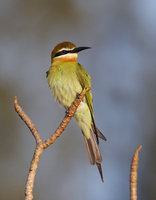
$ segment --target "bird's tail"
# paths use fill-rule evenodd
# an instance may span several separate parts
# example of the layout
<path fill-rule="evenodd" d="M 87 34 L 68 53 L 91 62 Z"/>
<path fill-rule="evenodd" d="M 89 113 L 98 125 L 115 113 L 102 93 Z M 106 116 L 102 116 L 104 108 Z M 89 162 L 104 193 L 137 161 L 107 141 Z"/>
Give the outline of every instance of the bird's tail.
<path fill-rule="evenodd" d="M 90 159 L 90 164 L 92 165 L 96 164 L 98 168 L 101 178 L 101 179 L 103 183 L 103 175 L 101 166 L 102 158 L 97 142 L 95 138 L 93 130 L 91 129 L 90 133 L 90 137 L 88 140 L 83 133 L 83 135 L 85 143 L 86 148 L 88 153 L 89 161 Z"/>

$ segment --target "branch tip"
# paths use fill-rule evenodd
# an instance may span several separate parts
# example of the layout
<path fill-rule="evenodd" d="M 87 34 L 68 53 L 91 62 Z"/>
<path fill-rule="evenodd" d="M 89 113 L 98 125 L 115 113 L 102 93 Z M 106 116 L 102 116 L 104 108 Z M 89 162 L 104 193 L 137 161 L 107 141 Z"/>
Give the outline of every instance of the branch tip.
<path fill-rule="evenodd" d="M 92 89 L 92 87 L 87 87 L 89 88 L 85 88 L 83 91 L 84 94 Z"/>
<path fill-rule="evenodd" d="M 14 104 L 17 104 L 17 96 L 15 96 L 14 99 Z"/>
<path fill-rule="evenodd" d="M 136 152 L 138 152 L 142 149 L 142 145 L 141 145 L 137 148 Z"/>
<path fill-rule="evenodd" d="M 140 145 L 136 150 L 132 159 L 130 173 L 130 200 L 137 200 L 137 177 L 138 161 L 139 157 L 138 154 L 142 147 L 142 145 Z"/>

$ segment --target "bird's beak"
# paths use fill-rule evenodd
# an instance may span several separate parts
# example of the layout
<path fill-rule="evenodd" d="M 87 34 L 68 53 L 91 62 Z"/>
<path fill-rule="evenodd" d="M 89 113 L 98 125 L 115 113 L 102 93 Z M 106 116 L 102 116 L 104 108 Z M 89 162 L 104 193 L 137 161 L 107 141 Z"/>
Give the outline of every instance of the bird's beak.
<path fill-rule="evenodd" d="M 77 53 L 83 50 L 90 49 L 92 48 L 90 47 L 77 47 L 71 51 L 73 52 L 71 53 Z"/>

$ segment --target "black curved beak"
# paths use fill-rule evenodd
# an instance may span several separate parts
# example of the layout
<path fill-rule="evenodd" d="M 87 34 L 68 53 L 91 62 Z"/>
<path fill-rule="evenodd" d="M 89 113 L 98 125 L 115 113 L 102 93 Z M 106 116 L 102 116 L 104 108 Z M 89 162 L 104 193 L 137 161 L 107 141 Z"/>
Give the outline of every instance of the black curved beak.
<path fill-rule="evenodd" d="M 70 52 L 75 53 L 77 53 L 83 50 L 90 49 L 92 48 L 90 47 L 77 47 Z"/>

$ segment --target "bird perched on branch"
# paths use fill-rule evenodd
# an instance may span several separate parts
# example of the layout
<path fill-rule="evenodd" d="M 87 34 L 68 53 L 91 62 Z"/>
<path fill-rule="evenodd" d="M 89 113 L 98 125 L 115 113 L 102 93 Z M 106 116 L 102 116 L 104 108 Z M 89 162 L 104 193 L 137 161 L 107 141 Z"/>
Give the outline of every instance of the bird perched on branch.
<path fill-rule="evenodd" d="M 90 47 L 76 47 L 76 45 L 70 42 L 63 42 L 56 45 L 51 54 L 51 65 L 47 73 L 47 81 L 54 97 L 60 104 L 64 106 L 66 110 L 70 107 L 76 98 L 77 94 L 81 93 L 83 89 L 91 87 L 91 80 L 90 76 L 86 70 L 77 61 L 78 53 L 83 50 L 90 49 Z M 74 116 L 82 132 L 91 166 L 92 165 L 96 164 L 100 174 L 103 183 L 103 175 L 101 166 L 102 158 L 99 148 L 98 144 L 100 143 L 98 137 L 106 141 L 105 136 L 98 130 L 95 123 L 93 109 L 92 96 L 91 91 L 88 91 L 85 96 L 83 100 L 80 104 Z"/>

